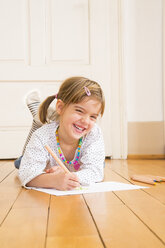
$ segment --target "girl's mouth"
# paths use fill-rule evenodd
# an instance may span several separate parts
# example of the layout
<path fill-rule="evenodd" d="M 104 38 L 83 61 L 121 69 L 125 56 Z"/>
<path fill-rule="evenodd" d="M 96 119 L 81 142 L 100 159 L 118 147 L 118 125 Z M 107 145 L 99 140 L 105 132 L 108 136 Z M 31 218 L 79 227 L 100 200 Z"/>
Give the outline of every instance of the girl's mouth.
<path fill-rule="evenodd" d="M 82 133 L 86 128 L 78 126 L 79 125 L 74 124 L 73 125 L 77 132 Z"/>

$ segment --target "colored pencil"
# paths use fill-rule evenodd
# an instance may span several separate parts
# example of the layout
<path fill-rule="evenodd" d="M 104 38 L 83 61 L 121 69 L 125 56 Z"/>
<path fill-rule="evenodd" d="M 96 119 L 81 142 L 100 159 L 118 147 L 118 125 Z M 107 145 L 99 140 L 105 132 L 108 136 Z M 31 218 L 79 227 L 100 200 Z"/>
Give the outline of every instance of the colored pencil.
<path fill-rule="evenodd" d="M 51 149 L 47 144 L 45 147 L 47 150 L 55 160 L 58 164 L 66 173 L 70 173 L 70 172 L 62 162 L 57 156 Z"/>
<path fill-rule="evenodd" d="M 148 176 L 140 175 L 135 175 L 131 176 L 131 179 L 135 181 L 141 182 L 153 185 L 156 185 L 156 183 L 153 179 L 146 177 Z"/>

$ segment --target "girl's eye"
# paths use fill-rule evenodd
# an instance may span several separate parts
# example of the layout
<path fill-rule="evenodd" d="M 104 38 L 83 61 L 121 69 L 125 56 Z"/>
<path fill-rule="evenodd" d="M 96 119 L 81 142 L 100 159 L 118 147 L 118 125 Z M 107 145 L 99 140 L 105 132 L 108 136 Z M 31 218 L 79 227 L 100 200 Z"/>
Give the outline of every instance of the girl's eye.
<path fill-rule="evenodd" d="M 79 109 L 76 109 L 77 112 L 82 113 L 83 113 L 83 111 Z"/>
<path fill-rule="evenodd" d="M 92 116 L 90 117 L 94 120 L 97 120 L 97 117 L 96 116 Z"/>

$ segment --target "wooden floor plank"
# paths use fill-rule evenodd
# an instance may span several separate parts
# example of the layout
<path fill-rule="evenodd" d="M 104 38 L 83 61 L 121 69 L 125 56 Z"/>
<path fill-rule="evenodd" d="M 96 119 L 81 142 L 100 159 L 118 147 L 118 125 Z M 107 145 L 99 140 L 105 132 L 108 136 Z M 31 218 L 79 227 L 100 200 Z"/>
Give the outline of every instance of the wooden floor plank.
<path fill-rule="evenodd" d="M 151 186 L 148 190 L 148 195 L 144 190 L 140 190 L 120 191 L 116 191 L 115 193 L 124 203 L 130 209 L 137 215 L 139 219 L 143 221 L 149 229 L 153 230 L 153 231 L 159 238 L 161 240 L 165 243 L 165 234 L 164 230 L 165 220 L 165 205 L 161 203 L 161 202 L 154 198 L 149 194 L 152 189 L 153 188 L 158 186 Z M 106 168 L 106 179 L 108 180 L 112 180 L 113 176 L 115 177 L 114 172 L 111 171 Z M 125 173 L 121 173 L 122 168 L 119 172 L 123 175 Z M 121 181 L 124 181 L 124 178 L 122 178 Z M 116 175 L 117 177 L 120 175 Z"/>
<path fill-rule="evenodd" d="M 9 174 L 15 170 L 14 166 L 13 161 L 4 161 L 6 162 L 2 161 L 0 164 L 0 182 L 6 178 Z"/>
<path fill-rule="evenodd" d="M 126 160 L 127 164 L 129 169 L 133 169 L 134 171 L 136 170 L 140 171 L 139 170 L 145 173 L 149 173 L 157 175 L 159 173 L 163 174 L 165 177 L 165 160 L 139 160 L 137 163 L 137 160 Z"/>
<path fill-rule="evenodd" d="M 137 248 L 141 247 L 146 248 L 153 248 L 157 247 L 161 248 L 165 246 L 162 243 L 139 219 L 126 205 L 117 203 L 111 202 L 111 198 L 109 192 L 108 192 L 105 197 L 102 196 L 102 200 L 99 200 L 99 194 L 88 194 L 84 195 L 85 198 L 94 218 L 99 229 L 102 237 L 107 248 L 117 248 L 119 247 L 126 248 L 130 247 Z M 103 195 L 106 193 L 101 193 Z"/>
<path fill-rule="evenodd" d="M 12 162 L 14 163 L 14 160 L 4 159 L 0 159 L 0 168 L 3 164 L 7 163 Z"/>
<path fill-rule="evenodd" d="M 129 161 L 129 160 L 127 161 L 129 170 L 130 170 L 135 174 L 147 174 L 164 176 L 165 178 L 165 161 L 163 160 L 155 160 L 157 161 L 152 160 L 142 161 L 140 160 L 137 165 L 136 161 Z M 163 183 L 158 183 L 157 182 L 156 187 L 150 187 L 149 189 L 145 189 L 146 193 L 147 192 L 154 197 L 164 204 L 165 204 L 165 182 L 161 182 Z"/>
<path fill-rule="evenodd" d="M 145 193 L 140 190 L 134 192 L 132 191 L 114 192 L 142 221 L 164 242 L 165 245 L 165 233 L 164 229 L 165 223 L 165 206 L 161 203 L 155 199 L 151 198 L 148 194 L 148 198 L 145 194 L 144 196 Z"/>
<path fill-rule="evenodd" d="M 30 190 L 23 189 L 21 193 L 18 197 L 7 217 L 3 223 L 0 229 L 0 240 L 1 248 L 8 248 L 6 247 L 15 248 L 21 247 L 28 248 L 37 248 L 39 247 L 44 248 L 45 244 L 47 228 L 47 224 L 49 204 L 49 200 L 50 196 L 47 194 Z"/>
<path fill-rule="evenodd" d="M 12 172 L 6 179 L 1 182 L 0 187 L 0 225 L 6 217 L 12 206 L 20 193 L 22 189 L 18 180 L 17 175 L 17 171 Z"/>
<path fill-rule="evenodd" d="M 144 189 L 144 191 L 145 191 L 153 197 L 158 200 L 162 203 L 165 204 L 165 182 L 159 183 L 156 184 L 156 186 L 152 186 L 141 182 L 137 182 L 130 179 L 130 176 L 134 174 L 148 174 L 165 176 L 165 161 L 161 160 L 141 160 L 114 160 L 116 161 L 112 160 L 106 163 L 109 168 L 120 175 L 127 180 L 134 184 L 145 186 L 149 186 L 149 189 Z"/>
<path fill-rule="evenodd" d="M 49 203 L 50 195 L 48 194 L 43 193 L 38 191 L 27 189 L 25 189 L 23 188 L 21 193 L 17 199 L 17 200 L 14 204 L 13 208 L 15 209 L 16 208 L 47 208 L 49 207 Z"/>
<path fill-rule="evenodd" d="M 89 237 L 88 235 L 83 237 L 82 236 L 78 236 L 74 237 L 75 236 L 68 237 L 70 236 L 64 237 L 48 237 L 47 244 L 47 246 L 45 247 L 54 248 L 85 248 L 83 247 L 92 248 L 98 248 L 102 247 L 100 241 L 95 235 L 93 236 L 90 235 Z"/>
<path fill-rule="evenodd" d="M 7 160 L 0 160 L 0 166 L 1 168 L 4 164 L 10 162 Z"/>
<path fill-rule="evenodd" d="M 90 214 L 82 196 L 83 195 L 75 195 L 71 197 L 69 196 L 64 196 L 58 197 L 52 196 L 50 207 L 49 223 L 48 227 L 47 242 L 47 248 L 55 248 L 53 247 L 60 248 L 72 247 L 74 248 L 78 247 L 99 248 L 103 247 L 99 236 Z"/>
<path fill-rule="evenodd" d="M 47 214 L 48 211 L 47 208 L 16 208 L 11 210 L 7 218 L 0 229 L 0 240 L 1 248 L 9 248 L 7 247 L 14 248 L 22 247 L 27 248 L 36 248 L 41 247 L 39 248 L 44 248 L 46 232 Z"/>

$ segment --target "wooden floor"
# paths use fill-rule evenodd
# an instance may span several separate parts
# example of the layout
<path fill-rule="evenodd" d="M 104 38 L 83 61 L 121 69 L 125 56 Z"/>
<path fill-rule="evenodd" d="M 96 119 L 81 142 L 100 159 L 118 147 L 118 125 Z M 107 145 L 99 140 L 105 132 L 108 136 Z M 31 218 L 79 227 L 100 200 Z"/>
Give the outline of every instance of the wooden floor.
<path fill-rule="evenodd" d="M 13 161 L 0 161 L 0 247 L 3 248 L 96 248 L 106 247 L 111 248 L 137 248 L 156 248 L 165 247 L 165 183 L 160 183 L 147 189 L 88 194 L 69 196 L 51 196 L 47 194 L 31 190 L 21 188 L 17 175 L 17 171 L 13 165 Z M 105 170 L 105 181 L 115 181 L 143 185 L 147 184 L 137 183 L 130 180 L 130 175 L 135 174 L 149 174 L 165 176 L 165 160 L 107 160 Z"/>

